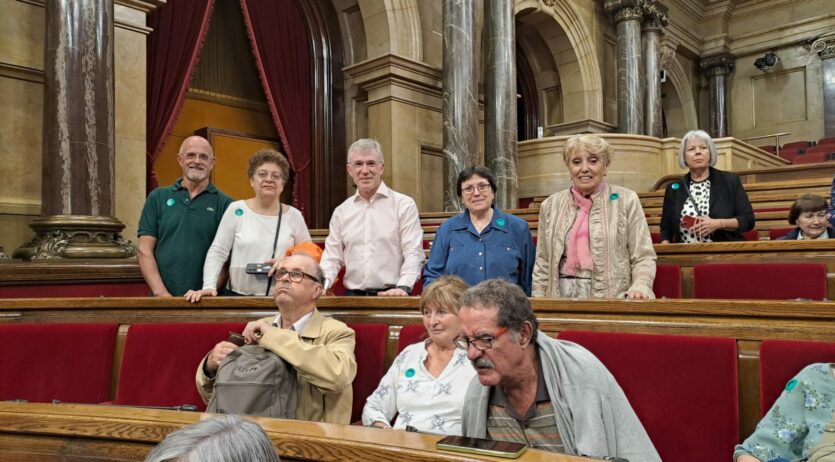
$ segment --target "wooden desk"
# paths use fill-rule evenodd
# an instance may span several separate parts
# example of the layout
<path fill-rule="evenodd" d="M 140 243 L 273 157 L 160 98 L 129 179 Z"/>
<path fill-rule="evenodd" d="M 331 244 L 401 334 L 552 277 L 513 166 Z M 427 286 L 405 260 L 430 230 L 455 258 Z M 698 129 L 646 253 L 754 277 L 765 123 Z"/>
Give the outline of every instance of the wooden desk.
<path fill-rule="evenodd" d="M 0 402 L 0 460 L 74 460 L 142 461 L 149 450 L 169 433 L 187 425 L 212 416 L 207 414 L 124 407 L 62 404 L 61 405 Z M 367 462 L 371 461 L 434 462 L 500 461 L 504 459 L 439 451 L 434 448 L 439 436 L 350 426 L 263 418 L 251 418 L 262 426 L 277 448 L 282 461 L 302 461 Z M 552 454 L 536 450 L 529 450 L 517 461 L 524 462 L 582 462 L 590 459 Z"/>

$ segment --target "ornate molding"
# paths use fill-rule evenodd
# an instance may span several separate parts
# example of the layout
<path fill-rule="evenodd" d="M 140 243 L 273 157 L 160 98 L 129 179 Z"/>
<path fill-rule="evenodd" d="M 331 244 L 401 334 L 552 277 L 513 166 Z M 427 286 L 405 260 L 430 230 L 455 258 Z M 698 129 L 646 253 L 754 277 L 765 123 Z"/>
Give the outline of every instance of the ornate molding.
<path fill-rule="evenodd" d="M 734 68 L 735 57 L 729 53 L 722 53 L 720 54 L 714 55 L 702 58 L 700 63 L 700 67 L 704 74 L 709 77 L 728 75 Z"/>
<path fill-rule="evenodd" d="M 643 17 L 643 0 L 606 0 L 604 4 L 604 10 L 608 13 L 613 16 L 615 24 L 628 20 L 634 20 L 641 21 Z"/>
<path fill-rule="evenodd" d="M 657 30 L 659 31 L 668 24 L 669 20 L 667 7 L 654 0 L 647 0 L 640 3 L 643 11 L 643 17 L 642 30 Z"/>
<path fill-rule="evenodd" d="M 124 226 L 119 220 L 110 217 L 65 215 L 57 215 L 35 219 L 30 225 L 37 235 L 30 242 L 14 251 L 13 257 L 29 260 L 54 259 L 94 259 L 131 258 L 136 256 L 136 247 L 129 241 L 124 240 L 120 233 Z"/>
<path fill-rule="evenodd" d="M 835 57 L 835 32 L 821 37 L 814 41 L 811 46 L 813 51 L 815 51 L 819 56 L 821 60 L 828 59 Z"/>
<path fill-rule="evenodd" d="M 661 39 L 659 66 L 662 69 L 666 69 L 675 58 L 679 44 L 679 42 L 668 35 L 666 35 Z"/>

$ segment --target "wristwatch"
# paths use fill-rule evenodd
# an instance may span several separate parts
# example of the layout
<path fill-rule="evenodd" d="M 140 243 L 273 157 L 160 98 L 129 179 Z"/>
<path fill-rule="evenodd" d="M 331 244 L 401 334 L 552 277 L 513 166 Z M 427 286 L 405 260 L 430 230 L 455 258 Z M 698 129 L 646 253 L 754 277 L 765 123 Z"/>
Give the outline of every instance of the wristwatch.
<path fill-rule="evenodd" d="M 411 287 L 407 286 L 396 286 L 397 289 L 400 289 L 407 293 L 407 295 L 411 295 L 412 289 Z"/>

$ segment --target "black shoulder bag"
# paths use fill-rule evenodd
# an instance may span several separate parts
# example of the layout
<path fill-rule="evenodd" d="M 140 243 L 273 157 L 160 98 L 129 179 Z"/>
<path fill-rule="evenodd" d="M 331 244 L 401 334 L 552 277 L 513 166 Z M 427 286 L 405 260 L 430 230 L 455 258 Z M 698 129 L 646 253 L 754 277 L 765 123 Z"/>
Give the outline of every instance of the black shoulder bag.
<path fill-rule="evenodd" d="M 277 242 L 279 234 L 282 219 L 283 211 L 283 206 L 279 201 L 279 209 L 278 214 L 277 225 L 275 234 L 273 247 L 271 255 L 272 255 L 271 259 L 275 259 L 275 253 L 277 246 Z M 269 291 L 271 287 L 271 283 L 274 276 L 274 273 L 272 277 L 268 277 L 266 291 L 264 296 L 269 296 Z"/>

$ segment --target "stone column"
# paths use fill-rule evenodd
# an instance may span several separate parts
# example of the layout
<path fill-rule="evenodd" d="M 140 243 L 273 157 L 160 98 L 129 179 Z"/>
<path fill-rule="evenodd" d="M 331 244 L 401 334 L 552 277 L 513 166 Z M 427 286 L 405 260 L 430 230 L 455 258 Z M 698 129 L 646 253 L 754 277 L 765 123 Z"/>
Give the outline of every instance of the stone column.
<path fill-rule="evenodd" d="M 663 136 L 662 107 L 660 73 L 660 44 L 663 26 L 667 24 L 666 7 L 654 2 L 649 2 L 644 5 L 644 20 L 642 24 L 642 42 L 643 74 L 646 82 L 645 95 L 645 111 L 644 116 L 645 134 L 659 138 Z"/>
<path fill-rule="evenodd" d="M 515 51 L 515 23 L 512 0 L 491 0 L 484 3 L 484 35 L 485 53 L 484 57 L 485 81 L 485 165 L 492 170 L 497 182 L 496 203 L 500 209 L 518 208 L 517 169 L 516 171 L 517 121 Z"/>
<path fill-rule="evenodd" d="M 14 252 L 14 257 L 30 259 L 69 258 L 123 258 L 136 255 L 133 246 L 121 238 L 122 223 L 114 218 L 114 54 L 114 6 L 112 0 L 45 1 L 44 106 L 42 186 L 42 216 L 29 224 L 37 235 L 32 241 Z"/>
<path fill-rule="evenodd" d="M 638 0 L 606 0 L 604 8 L 607 13 L 612 14 L 616 25 L 617 39 L 617 45 L 616 49 L 617 59 L 616 67 L 617 71 L 618 113 L 618 131 L 622 133 L 637 134 L 643 134 L 643 93 L 641 83 L 641 23 L 643 15 L 642 8 L 643 3 Z"/>
<path fill-rule="evenodd" d="M 727 78 L 734 66 L 734 56 L 729 53 L 724 53 L 711 56 L 702 59 L 700 65 L 701 69 L 709 81 L 709 109 L 710 131 L 711 137 L 716 138 L 728 136 L 729 132 L 727 111 Z"/>
<path fill-rule="evenodd" d="M 835 33 L 832 33 L 818 39 L 812 45 L 813 50 L 817 52 L 822 62 L 822 66 L 824 106 L 824 137 L 835 137 Z"/>
<path fill-rule="evenodd" d="M 476 6 L 474 0 L 443 0 L 443 67 L 442 71 L 443 103 L 443 125 L 444 181 L 444 208 L 448 211 L 461 210 L 455 187 L 458 173 L 467 167 L 475 165 L 478 161 L 478 87 L 475 55 L 476 45 L 479 41 L 475 34 L 476 28 Z"/>

